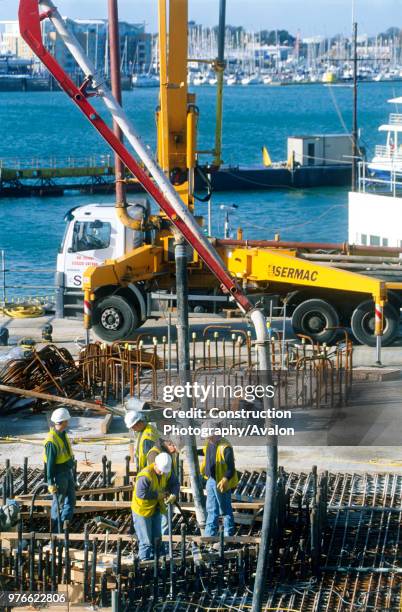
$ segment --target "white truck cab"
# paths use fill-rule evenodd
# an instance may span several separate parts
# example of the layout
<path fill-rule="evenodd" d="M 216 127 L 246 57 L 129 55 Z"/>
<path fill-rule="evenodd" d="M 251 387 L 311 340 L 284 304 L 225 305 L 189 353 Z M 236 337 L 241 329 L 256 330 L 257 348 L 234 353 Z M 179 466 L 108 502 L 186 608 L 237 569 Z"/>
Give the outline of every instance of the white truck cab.
<path fill-rule="evenodd" d="M 120 258 L 132 250 L 152 241 L 152 236 L 146 232 L 138 231 L 125 227 L 118 218 L 114 204 L 91 204 L 70 209 L 65 218 L 67 225 L 57 259 L 56 286 L 56 318 L 83 318 L 83 293 L 82 289 L 83 273 L 87 267 L 101 265 L 105 260 Z M 120 286 L 104 286 L 97 290 L 92 315 L 93 332 L 104 341 L 111 342 L 132 337 L 134 331 L 145 322 L 148 317 L 157 318 L 166 312 L 166 305 L 174 303 L 175 299 L 174 289 L 152 289 L 141 282 Z M 229 302 L 229 296 L 223 295 L 213 287 L 209 290 L 203 287 L 199 289 L 193 288 L 188 297 L 193 316 L 199 316 L 208 311 L 216 312 L 219 307 L 226 306 Z M 146 196 L 137 196 L 134 203 L 128 207 L 129 216 L 140 221 L 150 214 L 150 204 Z"/>
<path fill-rule="evenodd" d="M 82 280 L 84 270 L 89 266 L 101 265 L 107 259 L 114 259 L 122 256 L 134 248 L 141 246 L 145 240 L 143 232 L 133 230 L 124 226 L 117 217 L 115 208 L 113 204 L 90 204 L 71 209 L 65 216 L 66 227 L 62 243 L 57 258 L 56 287 L 57 296 L 56 303 L 56 316 L 61 318 L 66 317 L 82 317 L 83 303 Z M 149 213 L 150 206 L 146 197 L 137 197 L 135 203 L 129 206 L 128 212 L 134 219 L 140 219 Z M 134 294 L 138 294 L 138 289 L 133 287 Z"/>

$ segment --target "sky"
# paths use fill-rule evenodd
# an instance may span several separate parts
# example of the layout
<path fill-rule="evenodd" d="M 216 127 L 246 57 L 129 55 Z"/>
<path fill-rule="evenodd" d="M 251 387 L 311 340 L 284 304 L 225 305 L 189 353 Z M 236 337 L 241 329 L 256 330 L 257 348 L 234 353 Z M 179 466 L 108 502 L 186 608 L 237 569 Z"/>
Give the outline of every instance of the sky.
<path fill-rule="evenodd" d="M 402 27 L 402 0 L 227 0 L 227 24 L 240 25 L 251 31 L 281 29 L 286 29 L 294 34 L 299 28 L 303 36 L 311 36 L 321 34 L 327 36 L 339 33 L 347 34 L 351 31 L 352 11 L 352 1 L 356 3 L 356 18 L 359 24 L 359 32 L 372 35 L 385 30 L 391 26 Z M 132 22 L 146 22 L 148 31 L 157 31 L 157 0 L 119 0 L 120 19 Z M 107 0 L 57 0 L 56 4 L 63 15 L 73 18 L 105 18 L 107 11 Z M 215 25 L 218 20 L 218 12 L 219 0 L 189 0 L 189 18 L 204 25 Z M 0 19 L 16 19 L 18 0 L 0 0 Z"/>

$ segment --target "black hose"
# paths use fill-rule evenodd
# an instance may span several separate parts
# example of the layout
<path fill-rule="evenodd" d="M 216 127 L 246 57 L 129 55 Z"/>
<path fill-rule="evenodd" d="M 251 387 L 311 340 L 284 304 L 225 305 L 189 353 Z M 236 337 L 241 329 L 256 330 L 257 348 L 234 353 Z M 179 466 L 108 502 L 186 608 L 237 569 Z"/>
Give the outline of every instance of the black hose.
<path fill-rule="evenodd" d="M 213 189 L 211 182 L 204 172 L 200 166 L 196 166 L 195 169 L 198 173 L 202 180 L 206 185 L 207 189 L 207 195 L 203 197 L 199 197 L 194 194 L 194 199 L 202 203 L 208 202 L 211 198 L 214 190 Z"/>

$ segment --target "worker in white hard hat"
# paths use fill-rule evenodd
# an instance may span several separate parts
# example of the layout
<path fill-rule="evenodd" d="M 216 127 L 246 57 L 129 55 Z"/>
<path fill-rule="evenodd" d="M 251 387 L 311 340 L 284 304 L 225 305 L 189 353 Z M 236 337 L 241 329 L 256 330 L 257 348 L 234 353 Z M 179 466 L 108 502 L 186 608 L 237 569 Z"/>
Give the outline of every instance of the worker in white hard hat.
<path fill-rule="evenodd" d="M 140 560 L 152 559 L 155 551 L 155 541 L 161 538 L 161 516 L 167 512 L 166 504 L 174 504 L 179 494 L 179 483 L 175 474 L 172 470 L 172 460 L 169 454 L 162 452 L 156 456 L 155 463 L 145 467 L 137 476 L 134 487 L 131 506 L 134 525 L 139 544 L 139 556 Z"/>
<path fill-rule="evenodd" d="M 147 403 L 135 397 L 130 397 L 126 405 L 127 411 L 124 419 L 127 428 L 137 434 L 134 456 L 137 472 L 141 471 L 145 466 L 153 463 L 156 455 L 160 452 L 165 449 L 162 443 L 161 434 L 153 423 L 149 422 L 149 417 L 146 410 L 142 410 Z M 151 450 L 153 451 L 152 460 L 148 457 Z"/>
<path fill-rule="evenodd" d="M 178 450 L 175 444 L 170 440 L 163 440 L 162 435 L 154 425 L 148 421 L 148 417 L 146 411 L 141 410 L 146 403 L 132 396 L 127 403 L 127 411 L 124 419 L 127 428 L 138 434 L 136 442 L 135 453 L 136 466 L 139 473 L 146 465 L 150 465 L 154 462 L 157 455 L 162 452 L 166 452 L 171 455 L 173 463 L 173 468 L 176 474 L 178 473 Z"/>
<path fill-rule="evenodd" d="M 52 528 L 52 532 L 57 532 L 59 528 L 59 518 L 61 529 L 65 520 L 71 521 L 74 512 L 76 497 L 75 493 L 74 466 L 75 461 L 70 442 L 66 432 L 71 417 L 69 411 L 65 408 L 58 408 L 51 414 L 51 424 L 49 432 L 44 442 L 44 449 L 43 458 L 46 469 L 46 478 L 48 485 L 48 491 L 54 496 L 51 510 Z M 60 510 L 60 518 L 58 515 L 58 510 Z"/>
<path fill-rule="evenodd" d="M 138 434 L 136 439 L 135 454 L 136 468 L 139 473 L 147 464 L 147 456 L 149 452 L 153 447 L 158 446 L 161 434 L 153 424 L 149 422 L 145 412 L 138 410 L 128 410 L 124 418 L 126 426 L 128 429 Z"/>

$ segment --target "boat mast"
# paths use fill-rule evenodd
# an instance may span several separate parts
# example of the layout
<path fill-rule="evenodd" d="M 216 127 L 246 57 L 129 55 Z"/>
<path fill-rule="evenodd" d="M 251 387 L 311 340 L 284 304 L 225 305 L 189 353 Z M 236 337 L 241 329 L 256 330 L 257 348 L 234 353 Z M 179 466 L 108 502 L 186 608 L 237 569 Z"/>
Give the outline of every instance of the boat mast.
<path fill-rule="evenodd" d="M 353 34 L 353 115 L 352 138 L 352 191 L 356 191 L 357 187 L 357 173 L 358 153 L 359 149 L 358 144 L 358 124 L 357 120 L 358 102 L 358 84 L 357 80 L 358 74 L 357 68 L 358 64 L 357 51 L 357 23 L 355 17 L 355 1 L 352 0 L 352 12 Z"/>
<path fill-rule="evenodd" d="M 358 149 L 359 151 L 358 142 L 358 125 L 357 121 L 358 101 L 357 60 L 357 23 L 354 21 L 353 28 L 353 117 L 352 140 L 352 190 L 356 192 L 357 186 L 357 177 Z"/>

